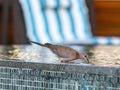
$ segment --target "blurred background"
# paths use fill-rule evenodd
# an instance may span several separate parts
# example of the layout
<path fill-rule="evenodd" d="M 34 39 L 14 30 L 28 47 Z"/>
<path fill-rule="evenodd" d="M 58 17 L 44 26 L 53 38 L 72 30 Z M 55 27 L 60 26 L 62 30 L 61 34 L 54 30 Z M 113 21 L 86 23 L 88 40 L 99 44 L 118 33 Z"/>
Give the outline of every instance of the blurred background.
<path fill-rule="evenodd" d="M 19 1 L 20 0 L 0 0 L 0 44 L 27 44 L 28 39 L 26 35 L 26 29 L 24 20 L 23 15 Z M 90 20 L 92 21 L 92 25 L 94 29 L 91 30 L 94 37 L 95 36 L 104 36 L 111 37 L 115 36 L 119 37 L 120 35 L 120 0 L 89 0 L 88 2 L 92 3 L 91 6 L 89 4 L 89 8 L 92 7 L 93 7 L 94 11 L 91 11 L 89 12 L 91 16 L 89 17 L 94 17 Z"/>

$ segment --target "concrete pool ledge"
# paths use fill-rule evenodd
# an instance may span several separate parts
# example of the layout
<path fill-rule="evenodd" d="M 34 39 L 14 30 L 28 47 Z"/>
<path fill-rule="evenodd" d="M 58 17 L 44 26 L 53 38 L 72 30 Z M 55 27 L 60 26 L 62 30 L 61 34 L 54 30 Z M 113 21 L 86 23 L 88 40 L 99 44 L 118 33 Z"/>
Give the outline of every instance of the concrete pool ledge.
<path fill-rule="evenodd" d="M 1 90 L 5 89 L 14 90 L 120 90 L 120 67 L 116 66 L 106 66 L 86 65 L 77 64 L 67 63 L 52 63 L 32 62 L 28 62 L 13 60 L 0 60 L 0 88 Z"/>
<path fill-rule="evenodd" d="M 82 73 L 97 74 L 102 74 L 111 76 L 116 75 L 114 76 L 119 76 L 120 74 L 120 66 L 101 66 L 86 64 L 82 64 L 66 63 L 50 63 L 34 62 L 27 62 L 20 60 L 21 61 L 15 60 L 7 60 L 1 59 L 0 62 L 0 67 L 6 67 L 21 68 L 28 68 L 36 70 L 41 70 L 56 71 L 60 71 L 70 73 L 79 73 L 84 74 Z"/>

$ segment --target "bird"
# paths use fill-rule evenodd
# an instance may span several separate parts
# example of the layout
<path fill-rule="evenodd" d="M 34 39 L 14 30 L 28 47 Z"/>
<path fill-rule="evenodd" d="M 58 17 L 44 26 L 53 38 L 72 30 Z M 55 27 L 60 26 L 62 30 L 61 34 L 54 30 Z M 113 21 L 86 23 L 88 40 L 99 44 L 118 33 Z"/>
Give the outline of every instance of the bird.
<path fill-rule="evenodd" d="M 84 53 L 81 53 L 69 47 L 61 45 L 52 45 L 54 44 L 46 43 L 42 44 L 34 41 L 29 41 L 32 43 L 45 47 L 49 48 L 50 50 L 60 58 L 61 62 L 67 62 L 72 61 L 78 59 L 86 60 L 84 61 L 89 63 L 88 55 Z"/>

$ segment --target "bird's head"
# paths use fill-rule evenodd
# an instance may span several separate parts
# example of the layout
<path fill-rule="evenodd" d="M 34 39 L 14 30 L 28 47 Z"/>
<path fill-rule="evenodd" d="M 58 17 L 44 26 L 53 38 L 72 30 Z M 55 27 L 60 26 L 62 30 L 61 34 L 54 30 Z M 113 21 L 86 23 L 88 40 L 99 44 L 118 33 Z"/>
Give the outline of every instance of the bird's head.
<path fill-rule="evenodd" d="M 79 58 L 84 60 L 89 63 L 89 59 L 87 54 L 83 53 L 80 53 L 79 56 Z"/>

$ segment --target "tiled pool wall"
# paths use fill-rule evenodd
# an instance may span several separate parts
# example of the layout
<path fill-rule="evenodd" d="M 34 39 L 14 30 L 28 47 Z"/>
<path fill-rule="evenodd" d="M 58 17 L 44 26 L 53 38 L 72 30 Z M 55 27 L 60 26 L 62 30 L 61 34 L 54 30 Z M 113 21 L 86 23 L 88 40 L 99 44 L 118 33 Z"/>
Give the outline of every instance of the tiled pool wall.
<path fill-rule="evenodd" d="M 81 65 L 63 64 L 50 64 L 36 63 L 24 62 L 6 61 L 4 62 L 1 61 L 0 66 L 0 90 L 120 90 L 120 85 L 119 68 L 117 67 L 107 67 L 89 66 Z"/>

